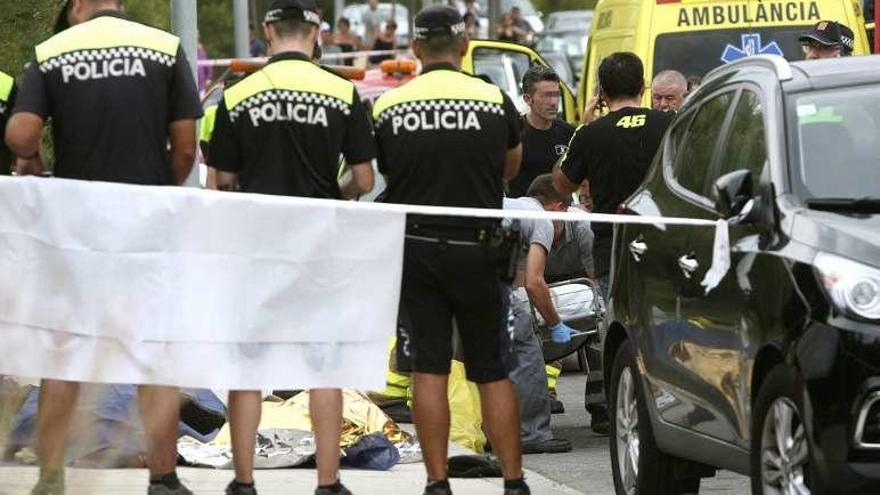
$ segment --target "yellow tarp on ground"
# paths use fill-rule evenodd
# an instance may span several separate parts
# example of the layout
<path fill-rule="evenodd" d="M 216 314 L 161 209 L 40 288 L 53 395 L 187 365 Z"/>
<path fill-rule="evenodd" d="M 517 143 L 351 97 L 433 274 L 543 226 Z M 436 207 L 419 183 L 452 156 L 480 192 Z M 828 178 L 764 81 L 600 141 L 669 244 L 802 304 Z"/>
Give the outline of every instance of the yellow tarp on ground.
<path fill-rule="evenodd" d="M 482 429 L 482 423 L 481 402 L 478 387 L 472 382 L 467 381 L 464 364 L 458 361 L 453 361 L 449 377 L 448 392 L 450 411 L 450 440 L 455 443 L 478 453 L 483 453 L 486 445 L 486 438 Z"/>
<path fill-rule="evenodd" d="M 365 435 L 381 432 L 394 444 L 403 443 L 410 435 L 403 431 L 377 406 L 370 401 L 364 393 L 346 389 L 343 393 L 343 423 L 340 447 L 346 448 L 352 445 Z M 262 403 L 262 416 L 258 430 L 273 429 L 292 429 L 304 431 L 313 431 L 309 411 L 309 392 L 302 392 L 287 400 L 267 400 Z M 231 441 L 228 422 L 212 443 L 216 445 L 229 445 Z"/>

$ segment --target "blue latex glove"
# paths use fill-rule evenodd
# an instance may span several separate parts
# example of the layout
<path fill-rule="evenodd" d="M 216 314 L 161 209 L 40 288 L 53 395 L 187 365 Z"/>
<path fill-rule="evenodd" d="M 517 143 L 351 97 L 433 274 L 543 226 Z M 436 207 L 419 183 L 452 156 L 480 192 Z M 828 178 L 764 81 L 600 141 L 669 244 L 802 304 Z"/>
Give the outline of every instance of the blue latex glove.
<path fill-rule="evenodd" d="M 562 322 L 559 323 L 549 328 L 550 330 L 552 342 L 562 344 L 570 342 L 573 334 L 578 333 L 578 331 L 568 326 Z"/>

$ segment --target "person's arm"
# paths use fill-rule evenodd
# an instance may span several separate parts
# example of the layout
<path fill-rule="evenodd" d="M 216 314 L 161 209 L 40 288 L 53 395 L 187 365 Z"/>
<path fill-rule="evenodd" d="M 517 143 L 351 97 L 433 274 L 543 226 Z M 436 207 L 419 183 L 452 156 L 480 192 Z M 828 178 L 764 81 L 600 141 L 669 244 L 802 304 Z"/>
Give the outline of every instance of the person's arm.
<path fill-rule="evenodd" d="M 554 168 L 553 173 L 553 179 L 554 185 L 558 192 L 565 195 L 569 195 L 574 192 L 582 181 L 586 178 L 588 165 L 586 161 L 589 154 L 586 143 L 589 126 L 582 125 L 575 132 L 569 144 L 569 149 L 560 162 L 559 166 Z"/>
<path fill-rule="evenodd" d="M 339 185 L 343 198 L 351 199 L 371 191 L 374 185 L 374 176 L 372 161 L 377 155 L 376 144 L 369 115 L 366 107 L 361 100 L 356 89 L 353 89 L 353 99 L 351 109 L 343 142 L 342 153 L 347 163 L 351 164 L 348 171 L 342 177 Z"/>
<path fill-rule="evenodd" d="M 374 174 L 371 162 L 362 162 L 362 163 L 351 165 L 340 180 L 340 190 L 344 199 L 354 199 L 373 190 L 374 184 Z"/>
<path fill-rule="evenodd" d="M 191 119 L 179 120 L 171 123 L 169 127 L 170 155 L 171 174 L 172 184 L 178 186 L 183 184 L 189 176 L 192 170 L 195 161 L 197 141 L 196 138 L 196 125 L 195 120 Z"/>
<path fill-rule="evenodd" d="M 13 115 L 6 128 L 6 141 L 7 145 L 16 157 L 14 168 L 16 175 L 41 175 L 45 169 L 40 156 L 41 138 L 44 127 L 44 119 L 38 115 L 28 112 L 20 112 Z"/>
<path fill-rule="evenodd" d="M 178 46 L 175 64 L 172 70 L 172 77 L 169 96 L 169 130 L 171 174 L 172 184 L 177 185 L 182 185 L 191 172 L 194 165 L 198 143 L 196 133 L 196 120 L 203 116 L 203 112 L 197 86 L 192 73 L 190 65 L 183 50 Z"/>
<path fill-rule="evenodd" d="M 528 250 L 525 273 L 525 287 L 530 299 L 539 313 L 543 316 L 544 320 L 548 326 L 555 326 L 560 322 L 560 318 L 553 303 L 549 287 L 544 278 L 544 271 L 548 252 L 545 247 L 537 243 L 532 243 Z"/>
<path fill-rule="evenodd" d="M 502 102 L 508 134 L 507 150 L 505 155 L 504 172 L 503 176 L 505 180 L 509 181 L 515 178 L 519 174 L 522 158 L 521 129 L 522 119 L 516 107 L 507 94 L 502 91 L 503 103 Z"/>
<path fill-rule="evenodd" d="M 227 172 L 217 170 L 214 185 L 217 190 L 232 191 L 237 191 L 240 187 L 237 173 Z"/>
<path fill-rule="evenodd" d="M 207 157 L 207 164 L 210 170 L 215 170 L 214 187 L 219 190 L 235 191 L 239 189 L 238 175 L 241 171 L 242 161 L 239 142 L 229 115 L 225 99 L 221 99 L 218 105 L 214 122 L 214 129 L 211 135 Z"/>

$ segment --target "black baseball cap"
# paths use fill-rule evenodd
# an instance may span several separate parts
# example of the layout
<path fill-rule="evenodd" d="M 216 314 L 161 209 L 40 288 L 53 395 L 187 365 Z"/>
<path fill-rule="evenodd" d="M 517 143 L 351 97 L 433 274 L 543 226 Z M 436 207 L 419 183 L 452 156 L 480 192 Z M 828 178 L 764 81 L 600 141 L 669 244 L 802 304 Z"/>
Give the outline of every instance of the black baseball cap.
<path fill-rule="evenodd" d="M 321 20 L 315 0 L 273 0 L 264 18 L 264 22 L 268 24 L 285 20 L 300 20 L 320 26 Z"/>
<path fill-rule="evenodd" d="M 854 34 L 852 30 L 845 25 L 834 21 L 819 21 L 812 30 L 799 37 L 799 41 L 802 43 L 816 42 L 825 46 L 840 46 L 845 55 L 851 53 L 854 48 Z"/>
<path fill-rule="evenodd" d="M 417 39 L 424 39 L 434 35 L 461 36 L 467 32 L 463 18 L 457 9 L 444 5 L 432 5 L 421 10 L 416 16 L 414 20 L 414 37 Z"/>

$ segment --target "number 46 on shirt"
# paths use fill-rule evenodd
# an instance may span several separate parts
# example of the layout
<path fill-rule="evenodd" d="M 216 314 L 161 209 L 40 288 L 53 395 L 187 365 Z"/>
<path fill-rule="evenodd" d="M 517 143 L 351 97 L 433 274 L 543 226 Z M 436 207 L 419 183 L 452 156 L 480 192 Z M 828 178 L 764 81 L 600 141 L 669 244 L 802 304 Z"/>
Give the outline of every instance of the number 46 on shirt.
<path fill-rule="evenodd" d="M 646 115 L 629 115 L 621 118 L 616 124 L 616 126 L 628 129 L 631 128 L 643 127 L 646 123 Z"/>

